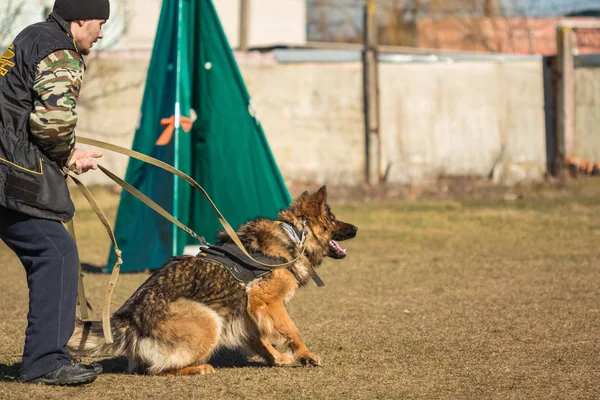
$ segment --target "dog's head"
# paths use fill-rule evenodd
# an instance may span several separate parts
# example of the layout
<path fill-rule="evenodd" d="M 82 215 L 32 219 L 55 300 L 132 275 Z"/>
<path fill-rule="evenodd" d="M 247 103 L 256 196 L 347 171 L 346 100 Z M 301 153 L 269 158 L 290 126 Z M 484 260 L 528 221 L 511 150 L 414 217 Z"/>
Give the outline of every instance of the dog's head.
<path fill-rule="evenodd" d="M 308 239 L 307 252 L 313 253 L 320 258 L 327 256 L 336 259 L 342 259 L 346 257 L 346 250 L 342 248 L 338 242 L 353 238 L 357 235 L 358 228 L 354 225 L 337 220 L 327 203 L 327 190 L 325 185 L 316 192 L 311 194 L 305 192 L 296 199 L 287 210 L 280 212 L 280 219 L 292 223 L 295 227 L 300 227 L 305 220 L 310 234 Z"/>

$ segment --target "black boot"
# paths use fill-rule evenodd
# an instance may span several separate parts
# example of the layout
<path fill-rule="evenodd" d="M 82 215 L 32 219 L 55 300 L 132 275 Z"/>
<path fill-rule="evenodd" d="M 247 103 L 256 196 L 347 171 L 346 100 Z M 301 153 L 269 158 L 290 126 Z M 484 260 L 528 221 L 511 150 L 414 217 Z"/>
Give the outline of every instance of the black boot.
<path fill-rule="evenodd" d="M 99 363 L 94 363 L 85 366 L 87 366 L 93 368 L 97 375 L 100 375 L 103 371 L 103 366 Z"/>
<path fill-rule="evenodd" d="M 99 363 L 84 364 L 81 359 L 77 357 L 73 357 L 72 359 L 72 363 L 82 364 L 86 366 L 86 367 L 90 367 L 94 369 L 94 370 L 99 376 L 103 371 L 103 366 Z"/>
<path fill-rule="evenodd" d="M 72 386 L 86 384 L 93 382 L 97 378 L 98 374 L 93 366 L 89 366 L 82 364 L 74 363 L 70 363 L 61 366 L 55 370 L 40 377 L 27 381 L 29 383 L 51 385 L 63 385 Z"/>

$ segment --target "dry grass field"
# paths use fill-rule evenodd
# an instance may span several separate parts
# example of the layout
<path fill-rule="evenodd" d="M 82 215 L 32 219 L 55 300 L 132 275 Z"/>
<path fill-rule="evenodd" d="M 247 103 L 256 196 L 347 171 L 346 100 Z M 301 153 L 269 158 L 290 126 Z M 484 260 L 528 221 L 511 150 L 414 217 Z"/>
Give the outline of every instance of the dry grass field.
<path fill-rule="evenodd" d="M 478 200 L 464 196 L 439 200 L 380 200 L 362 203 L 339 199 L 331 206 L 339 218 L 359 226 L 358 238 L 347 243 L 348 257 L 343 261 L 326 260 L 319 273 L 328 286 L 319 289 L 313 284 L 299 292 L 288 308 L 310 349 L 324 359 L 323 368 L 265 367 L 260 361 L 225 352 L 214 357 L 215 375 L 188 377 L 154 377 L 125 375 L 125 359 L 99 359 L 106 371 L 93 385 L 76 388 L 53 388 L 16 383 L 27 314 L 27 291 L 23 268 L 8 249 L 0 244 L 0 262 L 3 276 L 0 282 L 0 398 L 25 399 L 322 399 L 600 399 L 600 179 L 572 182 L 568 188 L 526 192 L 521 195 Z M 76 194 L 77 209 L 76 226 L 82 262 L 91 265 L 104 265 L 109 246 L 108 238 L 82 197 Z M 121 275 L 113 300 L 115 310 L 147 277 L 145 273 Z M 99 317 L 102 295 L 109 276 L 89 272 L 85 278 L 89 297 Z M 115 216 L 118 197 L 100 188 L 95 191 L 111 219 Z"/>

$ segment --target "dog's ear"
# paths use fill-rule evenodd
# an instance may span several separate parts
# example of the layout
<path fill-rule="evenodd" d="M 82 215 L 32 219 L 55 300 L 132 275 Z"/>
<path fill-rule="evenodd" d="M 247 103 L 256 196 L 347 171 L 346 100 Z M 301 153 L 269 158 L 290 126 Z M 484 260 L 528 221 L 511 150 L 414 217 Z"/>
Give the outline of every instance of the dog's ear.
<path fill-rule="evenodd" d="M 297 197 L 290 206 L 291 207 L 298 207 L 310 198 L 312 198 L 311 197 L 308 191 L 305 191 Z"/>
<path fill-rule="evenodd" d="M 304 191 L 301 195 L 300 194 L 296 200 L 297 203 L 301 203 L 305 201 L 306 199 L 310 198 L 310 195 L 308 191 Z"/>
<path fill-rule="evenodd" d="M 323 185 L 315 194 L 315 199 L 320 203 L 325 203 L 327 199 L 327 190 L 326 185 Z"/>

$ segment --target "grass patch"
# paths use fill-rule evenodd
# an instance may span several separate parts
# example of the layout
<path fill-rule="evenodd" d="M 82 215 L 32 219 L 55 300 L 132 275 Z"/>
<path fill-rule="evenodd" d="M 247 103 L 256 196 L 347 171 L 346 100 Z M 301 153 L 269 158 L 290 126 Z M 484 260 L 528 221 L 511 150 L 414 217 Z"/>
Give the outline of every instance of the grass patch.
<path fill-rule="evenodd" d="M 193 377 L 150 377 L 123 375 L 126 364 L 123 359 L 99 359 L 107 371 L 92 385 L 81 388 L 52 388 L 32 386 L 11 381 L 18 370 L 26 326 L 27 292 L 24 272 L 17 259 L 6 247 L 0 247 L 4 276 L 0 285 L 0 331 L 4 339 L 0 345 L 0 398 L 132 398 L 391 399 L 432 398 L 499 399 L 598 398 L 600 333 L 600 184 L 596 179 L 580 183 L 572 195 L 523 197 L 513 200 L 474 201 L 467 199 L 333 204 L 335 215 L 360 227 L 357 239 L 347 243 L 349 256 L 343 261 L 326 260 L 319 273 L 328 286 L 320 289 L 312 285 L 299 292 L 288 308 L 310 349 L 324 358 L 323 368 L 271 368 L 224 354 L 216 359 L 217 374 Z M 76 195 L 76 226 L 82 262 L 93 265 L 105 265 L 110 240 L 82 197 Z M 121 275 L 113 299 L 115 309 L 148 277 L 143 273 Z M 107 275 L 86 274 L 86 289 L 99 317 Z M 114 219 L 119 197 L 99 188 L 95 192 L 110 219 Z"/>

